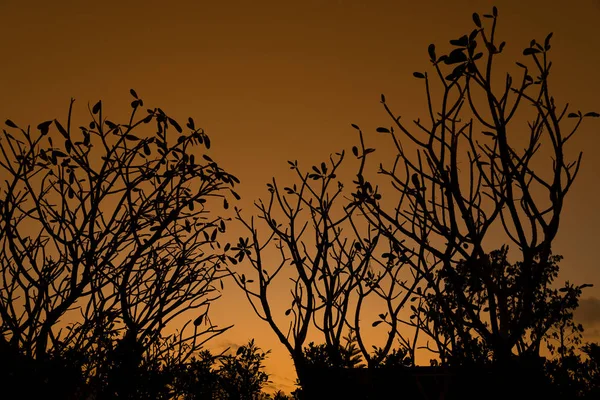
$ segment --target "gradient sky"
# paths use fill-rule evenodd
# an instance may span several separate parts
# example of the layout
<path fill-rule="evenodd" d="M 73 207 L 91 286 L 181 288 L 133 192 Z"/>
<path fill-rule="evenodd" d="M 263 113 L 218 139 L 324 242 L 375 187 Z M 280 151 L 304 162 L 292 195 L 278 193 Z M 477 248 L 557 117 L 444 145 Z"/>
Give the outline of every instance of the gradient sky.
<path fill-rule="evenodd" d="M 0 0 L 0 120 L 10 118 L 19 125 L 36 124 L 47 119 L 66 117 L 70 97 L 76 98 L 76 117 L 85 120 L 86 104 L 102 99 L 107 113 L 123 117 L 129 111 L 129 88 L 134 88 L 148 106 L 158 106 L 181 121 L 190 116 L 210 134 L 213 144 L 210 155 L 241 179 L 242 207 L 250 211 L 252 200 L 265 195 L 265 184 L 272 176 L 287 177 L 287 159 L 297 159 L 307 167 L 326 158 L 330 153 L 351 148 L 357 137 L 350 124 L 358 123 L 371 138 L 377 126 L 390 124 L 378 100 L 383 92 L 395 111 L 412 120 L 424 113 L 422 82 L 412 77 L 412 72 L 428 69 L 427 47 L 430 42 L 442 46 L 472 29 L 471 12 L 487 13 L 493 5 L 499 6 L 499 35 L 507 41 L 504 60 L 515 62 L 531 39 L 543 40 L 547 33 L 554 32 L 552 55 L 554 62 L 551 84 L 558 103 L 570 102 L 575 109 L 600 111 L 600 48 L 599 35 L 600 1 L 466 1 L 428 0 L 415 2 L 368 0 L 140 1 L 48 1 Z M 600 123 L 590 120 L 571 143 L 572 156 L 584 149 L 583 168 L 567 200 L 554 252 L 564 256 L 560 281 L 597 284 L 585 292 L 579 318 L 586 323 L 589 338 L 600 338 L 600 272 L 598 265 L 600 214 L 597 210 L 600 166 Z M 237 323 L 233 330 L 216 340 L 215 347 L 242 343 L 254 336 L 259 346 L 273 350 L 267 369 L 275 382 L 290 391 L 294 373 L 288 355 L 265 324 L 253 317 L 242 296 L 231 286 L 218 306 L 218 323 Z"/>

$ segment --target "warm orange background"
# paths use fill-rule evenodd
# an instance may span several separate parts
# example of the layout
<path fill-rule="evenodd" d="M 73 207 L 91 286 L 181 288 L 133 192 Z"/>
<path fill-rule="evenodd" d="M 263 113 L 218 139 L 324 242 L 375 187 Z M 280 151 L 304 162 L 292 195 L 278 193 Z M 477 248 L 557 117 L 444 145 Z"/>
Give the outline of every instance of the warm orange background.
<path fill-rule="evenodd" d="M 77 116 L 85 119 L 85 106 L 102 98 L 107 113 L 124 117 L 130 104 L 129 89 L 134 87 L 149 107 L 159 106 L 181 121 L 190 116 L 211 135 L 213 146 L 210 154 L 241 179 L 242 208 L 250 212 L 252 199 L 266 195 L 265 184 L 272 176 L 287 177 L 287 159 L 297 159 L 307 167 L 326 158 L 329 153 L 350 148 L 357 138 L 349 123 L 357 123 L 371 136 L 377 126 L 390 124 L 379 102 L 379 95 L 384 92 L 395 111 L 411 119 L 424 112 L 422 82 L 411 77 L 413 71 L 425 71 L 429 65 L 426 49 L 429 43 L 445 44 L 472 29 L 471 12 L 487 13 L 495 3 L 500 10 L 499 33 L 508 43 L 504 58 L 513 61 L 533 37 L 542 41 L 548 32 L 554 31 L 552 84 L 558 103 L 570 102 L 575 109 L 600 111 L 600 36 L 599 32 L 600 0 L 556 1 L 400 1 L 368 0 L 142 1 L 48 1 L 0 0 L 0 119 L 10 118 L 21 125 L 35 124 L 54 117 L 65 118 L 70 97 L 76 98 Z M 600 338 L 600 274 L 598 264 L 600 215 L 597 211 L 600 132 L 600 122 L 588 121 L 570 146 L 573 151 L 584 149 L 583 168 L 567 202 L 554 252 L 565 256 L 560 280 L 599 285 L 585 292 L 579 318 L 586 323 L 589 340 Z M 253 316 L 243 297 L 230 284 L 214 318 L 221 324 L 233 323 L 237 326 L 212 344 L 217 347 L 242 343 L 255 336 L 260 347 L 274 349 L 267 366 L 273 380 L 288 392 L 292 388 L 293 370 L 289 358 L 267 326 Z"/>

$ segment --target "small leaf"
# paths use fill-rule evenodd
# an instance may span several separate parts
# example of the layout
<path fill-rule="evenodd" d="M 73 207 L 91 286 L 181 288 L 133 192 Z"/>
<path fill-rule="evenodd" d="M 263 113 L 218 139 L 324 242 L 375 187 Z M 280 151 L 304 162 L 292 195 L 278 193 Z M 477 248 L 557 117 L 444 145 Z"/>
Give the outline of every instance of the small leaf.
<path fill-rule="evenodd" d="M 435 46 L 434 44 L 430 44 L 428 47 L 428 51 L 431 61 L 434 62 L 436 61 L 436 57 Z"/>
<path fill-rule="evenodd" d="M 93 106 L 92 111 L 93 114 L 98 114 L 101 108 L 101 101 L 99 101 Z"/>
<path fill-rule="evenodd" d="M 551 46 L 550 45 L 550 39 L 552 38 L 553 34 L 553 32 L 550 32 L 545 39 L 544 44 L 544 48 L 545 50 L 549 50 Z"/>
<path fill-rule="evenodd" d="M 469 40 L 467 35 L 464 35 L 459 38 L 460 39 L 450 40 L 450 44 L 454 45 L 455 46 L 466 47 L 468 44 L 468 40 Z"/>
<path fill-rule="evenodd" d="M 40 131 L 42 136 L 47 134 L 49 131 L 49 126 L 51 125 L 52 121 L 47 121 L 40 123 L 37 127 Z"/>
<path fill-rule="evenodd" d="M 498 10 L 496 6 L 493 6 L 493 16 L 496 17 L 498 16 Z"/>
<path fill-rule="evenodd" d="M 130 94 L 136 99 L 138 99 L 138 96 L 135 90 L 134 89 L 130 89 Z"/>
<path fill-rule="evenodd" d="M 194 326 L 198 326 L 202 323 L 203 315 L 202 315 L 198 317 L 194 320 L 194 323 L 193 321 Z M 221 284 L 222 286 L 222 281 Z"/>
<path fill-rule="evenodd" d="M 140 139 L 136 136 L 130 134 L 126 134 L 128 135 L 125 135 L 125 139 L 127 140 L 134 141 L 139 141 Z"/>
<path fill-rule="evenodd" d="M 531 55 L 535 54 L 540 53 L 540 50 L 533 48 L 527 48 L 523 50 L 523 55 Z"/>
<path fill-rule="evenodd" d="M 356 124 L 351 124 L 352 127 L 357 130 L 361 130 L 360 129 Z"/>
<path fill-rule="evenodd" d="M 589 112 L 585 114 L 584 117 L 600 117 L 600 114 L 596 112 Z"/>
<path fill-rule="evenodd" d="M 464 49 L 460 48 L 452 51 L 449 55 L 444 61 L 444 63 L 448 65 L 455 64 L 467 61 L 468 58 L 464 52 Z"/>
<path fill-rule="evenodd" d="M 352 149 L 352 153 L 355 155 L 353 156 L 358 156 L 358 150 L 357 146 L 353 146 Z"/>
<path fill-rule="evenodd" d="M 173 119 L 169 117 L 167 117 L 170 124 L 176 129 L 178 133 L 182 133 L 182 129 L 180 125 Z"/>
<path fill-rule="evenodd" d="M 478 28 L 481 28 L 482 25 L 481 22 L 479 15 L 477 13 L 473 13 L 473 20 L 475 24 Z"/>
<path fill-rule="evenodd" d="M 413 75 L 415 78 L 424 79 L 425 77 L 425 75 L 423 73 L 419 72 L 414 72 Z"/>
<path fill-rule="evenodd" d="M 289 309 L 285 311 L 285 315 L 288 316 L 289 316 L 292 310 L 290 309 Z"/>
<path fill-rule="evenodd" d="M 190 116 L 188 119 L 188 122 L 186 126 L 190 129 L 194 130 L 195 129 L 195 125 L 194 121 Z"/>
<path fill-rule="evenodd" d="M 5 122 L 6 125 L 12 128 L 18 128 L 18 127 L 14 122 L 9 119 L 8 118 Z"/>
<path fill-rule="evenodd" d="M 60 124 L 58 120 L 55 119 L 54 122 L 57 128 L 62 135 L 66 138 L 68 138 L 68 134 L 64 127 Z"/>
<path fill-rule="evenodd" d="M 384 94 L 381 94 L 381 103 L 385 103 L 386 102 L 386 98 L 385 98 Z"/>
<path fill-rule="evenodd" d="M 381 133 L 391 133 L 389 129 L 384 127 L 378 127 L 376 130 L 376 132 Z"/>
<path fill-rule="evenodd" d="M 375 327 L 382 323 L 384 321 L 379 320 L 374 322 L 373 321 L 372 327 Z"/>
<path fill-rule="evenodd" d="M 579 116 L 579 114 L 575 113 L 569 113 L 568 116 L 568 118 L 578 118 Z"/>

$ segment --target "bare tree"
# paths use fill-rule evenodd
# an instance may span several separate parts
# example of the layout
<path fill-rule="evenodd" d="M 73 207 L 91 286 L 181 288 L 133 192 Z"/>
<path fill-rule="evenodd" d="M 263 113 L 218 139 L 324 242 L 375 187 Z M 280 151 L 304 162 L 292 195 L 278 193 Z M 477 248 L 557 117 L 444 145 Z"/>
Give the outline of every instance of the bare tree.
<path fill-rule="evenodd" d="M 388 135 L 397 155 L 392 166 L 381 166 L 380 173 L 389 180 L 390 190 L 377 187 L 364 177 L 364 164 L 360 166 L 354 202 L 373 226 L 394 243 L 394 254 L 414 259 L 427 259 L 427 265 L 440 265 L 433 270 L 417 265 L 416 273 L 427 280 L 428 306 L 438 307 L 444 321 L 437 320 L 427 313 L 427 304 L 413 321 L 435 339 L 438 353 L 469 351 L 478 344 L 490 349 L 495 360 L 502 362 L 510 359 L 516 347 L 521 354 L 539 355 L 539 342 L 551 324 L 536 325 L 537 297 L 548 282 L 555 278 L 552 245 L 557 233 L 565 199 L 579 171 L 581 152 L 571 161 L 565 149 L 585 118 L 600 116 L 596 113 L 568 112 L 568 105 L 560 106 L 551 94 L 549 76 L 552 65 L 550 58 L 552 33 L 541 44 L 533 40 L 522 54 L 531 62 L 515 63 L 521 71 L 517 79 L 509 72 L 498 81 L 496 61 L 506 47 L 496 36 L 498 13 L 495 7 L 490 15 L 473 14 L 475 30 L 450 42 L 453 50 L 439 57 L 433 44 L 428 50 L 434 74 L 415 72 L 414 76 L 423 81 L 425 87 L 427 116 L 410 126 L 395 113 L 382 94 L 381 102 L 392 121 L 392 127 L 379 127 L 377 131 Z M 517 264 L 508 264 L 492 257 L 491 230 L 504 232 L 502 243 L 509 243 Z M 361 147 L 354 152 L 367 156 L 363 135 L 359 128 Z M 470 293 L 464 289 L 473 283 L 480 287 Z M 526 117 L 520 113 L 524 107 L 531 112 Z M 580 290 L 585 285 L 569 289 Z"/>
<path fill-rule="evenodd" d="M 1 167 L 7 178 L 2 188 L 0 231 L 0 349 L 3 354 L 12 351 L 40 361 L 68 349 L 94 354 L 113 345 L 106 338 L 118 340 L 135 366 L 148 357 L 165 357 L 174 348 L 186 353 L 180 361 L 211 338 L 227 330 L 211 324 L 208 315 L 210 304 L 219 297 L 216 285 L 224 275 L 224 252 L 216 239 L 225 229 L 225 219 L 212 211 L 222 206 L 214 202 L 225 199 L 239 181 L 206 155 L 196 154 L 199 147 L 210 148 L 210 138 L 189 118 L 186 134 L 177 121 L 158 108 L 143 111 L 143 102 L 132 89 L 133 98 L 129 120 L 121 124 L 107 120 L 101 101 L 90 108 L 91 122 L 74 130 L 71 119 L 74 100 L 70 105 L 66 125 L 56 120 L 39 123 L 36 130 L 22 128 L 8 119 L 0 143 Z M 191 309 L 198 309 L 199 314 L 186 335 L 180 332 L 175 341 L 164 341 L 164 328 L 176 317 Z M 155 127 L 155 133 L 144 137 L 137 134 L 144 125 Z M 163 347 L 159 355 L 155 352 L 157 343 L 170 344 Z M 90 374 L 100 370 L 89 365 Z"/>
<path fill-rule="evenodd" d="M 269 197 L 266 201 L 259 200 L 255 205 L 259 216 L 245 219 L 237 209 L 238 220 L 249 230 L 250 238 L 241 238 L 233 249 L 237 254 L 231 261 L 249 264 L 251 272 L 230 265 L 230 271 L 237 284 L 245 293 L 256 314 L 270 326 L 292 357 L 301 383 L 305 366 L 313 362 L 315 350 L 326 365 L 342 367 L 356 366 L 364 359 L 369 366 L 379 365 L 399 344 L 407 349 L 413 363 L 416 337 L 405 337 L 400 334 L 401 312 L 421 278 L 413 274 L 409 284 L 399 272 L 417 270 L 402 267 L 413 260 L 393 256 L 390 242 L 384 239 L 379 231 L 371 229 L 360 216 L 356 205 L 348 205 L 351 199 L 344 196 L 343 184 L 336 178 L 345 153 L 338 153 L 308 172 L 303 172 L 296 161 L 289 161 L 290 167 L 296 174 L 297 183 L 282 188 L 275 179 L 268 185 Z M 383 345 L 372 351 L 360 326 L 366 322 L 370 325 L 376 326 L 383 323 L 389 327 Z M 281 309 L 281 294 L 272 294 L 274 281 L 283 286 L 288 278 L 291 283 L 288 310 Z M 320 336 L 324 344 L 316 346 L 308 341 L 316 336 Z M 381 309 L 378 320 L 374 320 L 373 304 Z M 363 306 L 368 299 L 375 301 L 369 308 Z"/>

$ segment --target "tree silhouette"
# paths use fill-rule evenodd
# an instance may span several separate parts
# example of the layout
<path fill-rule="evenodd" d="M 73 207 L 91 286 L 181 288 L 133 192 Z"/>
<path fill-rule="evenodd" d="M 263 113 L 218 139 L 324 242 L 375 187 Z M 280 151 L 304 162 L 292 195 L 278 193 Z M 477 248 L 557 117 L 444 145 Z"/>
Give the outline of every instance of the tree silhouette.
<path fill-rule="evenodd" d="M 400 334 L 398 315 L 421 279 L 415 275 L 409 285 L 399 277 L 405 263 L 392 260 L 390 243 L 379 233 L 373 232 L 358 213 L 358 206 L 348 206 L 348 201 L 344 199 L 343 184 L 337 180 L 337 175 L 344 158 L 343 152 L 331 156 L 329 161 L 313 167 L 310 172 L 303 172 L 296 161 L 289 161 L 290 167 L 296 174 L 297 183 L 282 188 L 275 179 L 267 185 L 270 198 L 256 202 L 259 217 L 245 219 L 240 210 L 236 210 L 238 219 L 250 234 L 249 238 L 241 238 L 233 250 L 237 252 L 235 263 L 247 261 L 252 270 L 247 276 L 243 269 L 230 265 L 229 269 L 238 286 L 243 290 L 257 315 L 269 324 L 293 359 L 301 384 L 305 366 L 314 364 L 313 354 L 327 365 L 346 366 L 358 365 L 363 359 L 370 365 L 378 365 L 392 351 L 396 339 L 401 338 L 406 351 L 413 356 L 407 358 L 414 360 L 414 343 Z M 382 309 L 379 321 L 372 322 L 374 326 L 384 322 L 391 328 L 384 339 L 384 345 L 371 352 L 363 340 L 361 320 L 373 321 L 371 316 L 365 317 L 363 305 L 367 298 L 375 298 Z M 273 282 L 291 279 L 288 310 L 274 310 Z M 322 334 L 323 345 L 307 346 L 307 339 L 312 331 Z M 270 266 L 274 255 L 280 259 L 274 268 Z"/>
<path fill-rule="evenodd" d="M 547 284 L 556 276 L 555 260 L 552 255 L 552 244 L 558 232 L 560 219 L 566 197 L 579 171 L 581 153 L 571 161 L 565 148 L 585 119 L 600 116 L 594 112 L 568 112 L 568 105 L 559 106 L 550 89 L 549 76 L 552 64 L 550 57 L 552 33 L 541 44 L 534 40 L 522 53 L 530 62 L 516 62 L 520 76 L 515 80 L 510 72 L 498 83 L 496 62 L 507 44 L 498 40 L 496 31 L 498 14 L 495 6 L 491 15 L 473 14 L 474 30 L 450 42 L 452 51 L 439 57 L 435 44 L 430 45 L 428 51 L 434 74 L 415 72 L 414 77 L 423 81 L 426 93 L 427 118 L 414 120 L 414 127 L 405 124 L 382 95 L 381 102 L 392 121 L 392 127 L 379 127 L 377 131 L 390 137 L 396 156 L 393 166 L 382 165 L 379 172 L 392 186 L 384 190 L 365 178 L 365 161 L 360 166 L 354 200 L 372 226 L 394 243 L 394 256 L 409 258 L 425 258 L 435 269 L 418 267 L 414 272 L 428 283 L 421 295 L 443 320 L 413 318 L 414 322 L 432 336 L 440 354 L 450 352 L 459 359 L 465 350 L 469 357 L 473 356 L 473 335 L 498 363 L 509 362 L 516 348 L 520 354 L 539 357 L 540 343 L 552 320 L 541 323 L 539 314 L 545 300 Z M 511 266 L 493 255 L 489 249 L 492 231 L 502 231 L 505 243 L 511 244 L 510 257 L 519 261 Z M 578 293 L 584 286 L 570 286 L 553 298 L 567 309 L 572 308 L 573 291 Z M 355 125 L 359 132 L 361 146 L 353 149 L 357 157 L 368 158 L 370 150 L 365 148 L 363 132 Z M 439 329 L 444 329 L 445 341 L 437 340 Z M 521 114 L 524 107 L 532 112 L 526 116 Z M 549 308 L 541 312 L 554 313 Z M 472 292 L 465 292 L 466 284 Z"/>
<path fill-rule="evenodd" d="M 206 155 L 196 154 L 200 147 L 210 148 L 210 138 L 189 118 L 186 134 L 177 121 L 158 108 L 143 110 L 143 100 L 132 90 L 132 111 L 128 120 L 120 124 L 106 119 L 104 106 L 100 101 L 90 108 L 90 123 L 77 129 L 72 126 L 73 99 L 65 125 L 56 120 L 39 123 L 36 130 L 21 127 L 8 119 L 0 143 L 0 167 L 5 175 L 0 202 L 0 262 L 2 266 L 0 285 L 0 351 L 3 364 L 17 359 L 42 365 L 53 359 L 77 353 L 88 388 L 105 397 L 136 398 L 138 369 L 157 368 L 175 357 L 180 364 L 209 339 L 226 331 L 211 324 L 208 313 L 211 303 L 219 297 L 216 285 L 224 275 L 225 252 L 217 241 L 219 234 L 225 231 L 225 219 L 214 212 L 222 206 L 216 200 L 238 195 L 232 189 L 239 181 Z M 197 319 L 170 338 L 165 333 L 165 326 L 189 309 L 197 309 Z M 154 126 L 154 133 L 143 137 L 136 133 L 146 126 Z M 41 393 L 47 377 L 37 382 Z"/>
<path fill-rule="evenodd" d="M 530 386 L 520 394 L 530 395 L 543 380 L 542 343 L 548 343 L 556 329 L 567 327 L 577 336 L 583 329 L 571 320 L 582 290 L 589 285 L 566 284 L 562 289 L 554 289 L 560 258 L 552 253 L 552 244 L 558 232 L 565 199 L 579 171 L 582 154 L 569 161 L 567 146 L 585 119 L 600 116 L 597 112 L 569 112 L 569 107 L 557 105 L 549 86 L 551 33 L 541 44 L 534 40 L 522 53 L 528 61 L 517 62 L 518 80 L 511 71 L 497 83 L 497 61 L 507 44 L 497 39 L 498 10 L 494 7 L 491 14 L 473 14 L 474 30 L 450 42 L 451 51 L 439 57 L 434 44 L 427 48 L 434 73 L 414 72 L 414 77 L 424 81 L 427 117 L 410 127 L 393 111 L 382 94 L 381 101 L 393 124 L 376 130 L 389 136 L 396 156 L 392 166 L 380 165 L 379 177 L 367 177 L 367 167 L 375 149 L 367 147 L 364 133 L 355 123 L 361 144 L 351 149 L 359 164 L 352 198 L 343 203 L 342 184 L 335 180 L 344 152 L 304 173 L 295 161 L 289 164 L 297 174 L 297 183 L 283 188 L 274 180 L 268 186 L 270 197 L 257 203 L 258 218 L 245 218 L 238 210 L 238 217 L 251 235 L 238 240 L 236 262 L 247 260 L 253 270 L 252 277 L 230 269 L 239 287 L 243 289 L 258 316 L 269 324 L 294 359 L 301 386 L 307 381 L 303 371 L 310 360 L 324 366 L 342 365 L 341 333 L 351 329 L 368 367 L 413 366 L 420 332 L 427 336 L 424 348 L 436 354 L 433 365 L 456 366 L 490 365 L 497 383 L 506 378 Z M 375 297 L 386 307 L 372 325 L 388 326 L 386 345 L 369 352 L 359 323 L 364 302 Z M 285 314 L 290 320 L 287 332 L 269 290 L 276 277 L 291 278 L 291 303 Z M 323 335 L 324 344 L 304 346 L 312 326 Z M 274 248 L 281 257 L 277 267 L 269 269 L 266 262 Z M 399 329 L 401 325 L 413 327 L 412 336 Z M 491 240 L 500 231 L 502 240 Z"/>

